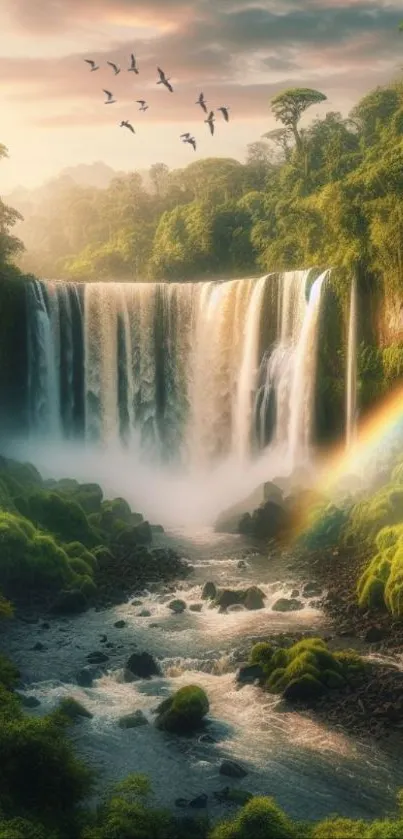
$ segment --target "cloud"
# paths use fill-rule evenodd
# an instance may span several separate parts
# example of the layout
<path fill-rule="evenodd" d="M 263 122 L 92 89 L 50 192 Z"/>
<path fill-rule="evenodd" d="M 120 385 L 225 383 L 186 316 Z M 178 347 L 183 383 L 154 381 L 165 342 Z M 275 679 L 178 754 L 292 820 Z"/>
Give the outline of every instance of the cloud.
<path fill-rule="evenodd" d="M 135 99 L 144 98 L 151 104 L 146 116 L 149 121 L 179 121 L 193 117 L 197 95 L 202 89 L 213 105 L 230 104 L 240 117 L 253 119 L 267 109 L 270 96 L 283 87 L 299 84 L 335 90 L 349 102 L 352 88 L 359 95 L 393 73 L 403 53 L 403 36 L 396 31 L 403 14 L 399 9 L 400 4 L 383 0 L 192 0 L 44 0 L 35 4 L 30 0 L 3 0 L 13 26 L 51 40 L 56 32 L 59 39 L 67 28 L 79 30 L 84 21 L 115 22 L 105 40 L 103 49 L 89 55 L 79 44 L 76 54 L 69 53 L 55 60 L 43 58 L 0 58 L 0 90 L 10 106 L 26 106 L 27 120 L 38 126 L 61 127 L 105 124 L 127 113 L 137 118 Z M 123 20 L 147 23 L 153 27 L 153 35 L 135 38 L 135 49 L 140 68 L 139 77 L 126 72 L 128 57 L 134 46 L 129 30 L 118 28 Z M 175 90 L 174 96 L 156 85 L 158 63 L 171 76 Z M 104 107 L 102 88 L 112 89 L 119 105 Z M 96 73 L 90 73 L 84 59 L 93 56 L 103 67 Z M 107 59 L 117 61 L 123 69 L 116 79 L 106 64 Z"/>

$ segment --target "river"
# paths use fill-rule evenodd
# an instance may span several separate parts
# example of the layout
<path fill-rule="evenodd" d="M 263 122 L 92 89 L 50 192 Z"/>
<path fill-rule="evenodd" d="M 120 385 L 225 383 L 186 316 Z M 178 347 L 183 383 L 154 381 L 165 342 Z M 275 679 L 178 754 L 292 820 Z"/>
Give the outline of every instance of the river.
<path fill-rule="evenodd" d="M 208 811 L 213 820 L 224 812 L 211 794 L 229 784 L 217 771 L 224 756 L 240 762 L 249 772 L 245 779 L 229 783 L 256 794 L 272 795 L 293 818 L 317 820 L 335 812 L 353 818 L 373 818 L 385 814 L 394 804 L 396 789 L 403 784 L 403 769 L 375 745 L 361 743 L 302 714 L 281 709 L 278 700 L 254 686 L 237 687 L 234 676 L 237 665 L 254 640 L 278 633 L 309 631 L 325 634 L 329 630 L 322 612 L 306 603 L 302 611 L 284 614 L 270 611 L 277 597 L 290 594 L 296 583 L 292 570 L 292 557 L 284 553 L 266 557 L 240 536 L 215 534 L 208 528 L 188 532 L 177 529 L 164 538 L 192 563 L 194 571 L 189 579 L 171 591 L 170 596 L 185 599 L 188 605 L 199 601 L 204 581 L 212 580 L 221 587 L 244 587 L 257 583 L 267 596 L 265 609 L 257 611 L 231 611 L 221 614 L 204 602 L 202 611 L 173 615 L 167 606 L 168 592 L 144 592 L 137 606 L 130 602 L 103 612 L 92 609 L 78 617 L 50 619 L 50 628 L 43 628 L 43 620 L 31 625 L 18 620 L 11 623 L 4 640 L 7 651 L 21 669 L 25 691 L 41 700 L 40 708 L 28 712 L 41 714 L 53 708 L 62 696 L 73 695 L 95 715 L 72 729 L 79 753 L 99 771 L 98 792 L 131 772 L 143 772 L 150 776 L 158 803 L 173 808 L 176 797 L 190 799 L 204 792 L 209 795 Z M 152 723 L 152 709 L 170 692 L 192 682 L 204 687 L 210 699 L 209 732 L 217 742 L 199 742 L 198 738 L 178 738 L 156 730 L 152 724 L 135 729 L 121 730 L 116 722 L 121 715 L 141 708 Z M 163 677 L 127 684 L 122 681 L 122 666 L 132 652 L 146 650 L 160 660 Z M 108 670 L 89 688 L 78 687 L 74 676 L 86 663 L 86 656 L 97 649 L 109 654 Z M 117 619 L 126 621 L 124 628 L 114 628 Z M 33 650 L 38 641 L 45 647 L 41 650 Z M 110 648 L 100 641 L 105 634 Z"/>

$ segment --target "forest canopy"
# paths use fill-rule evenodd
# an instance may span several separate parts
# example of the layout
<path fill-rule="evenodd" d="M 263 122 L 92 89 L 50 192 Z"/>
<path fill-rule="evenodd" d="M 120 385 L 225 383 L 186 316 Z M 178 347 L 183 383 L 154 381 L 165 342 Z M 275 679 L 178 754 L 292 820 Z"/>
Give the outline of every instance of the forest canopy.
<path fill-rule="evenodd" d="M 106 188 L 76 185 L 70 177 L 60 177 L 43 190 L 42 200 L 31 200 L 28 192 L 17 208 L 26 219 L 17 227 L 27 249 L 19 260 L 20 267 L 42 276 L 81 280 L 182 280 L 212 276 L 242 276 L 249 272 L 263 272 L 317 266 L 342 267 L 381 276 L 389 286 L 403 286 L 403 80 L 369 92 L 346 118 L 333 110 L 302 128 L 299 119 L 310 106 L 326 99 L 320 91 L 294 88 L 276 96 L 270 104 L 280 126 L 249 146 L 245 164 L 230 158 L 207 158 L 190 163 L 186 168 L 171 170 L 161 162 L 151 166 L 146 179 L 138 172 L 124 173 L 114 178 Z M 3 247 L 5 230 L 19 218 L 1 204 Z M 10 236 L 5 244 L 9 254 L 18 252 L 18 242 Z"/>

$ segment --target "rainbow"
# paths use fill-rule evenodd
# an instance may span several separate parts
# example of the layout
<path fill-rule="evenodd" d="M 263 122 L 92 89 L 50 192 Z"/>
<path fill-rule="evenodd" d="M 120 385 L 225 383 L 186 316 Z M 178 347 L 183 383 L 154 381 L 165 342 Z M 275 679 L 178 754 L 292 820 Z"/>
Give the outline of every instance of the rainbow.
<path fill-rule="evenodd" d="M 348 449 L 345 444 L 340 445 L 319 462 L 318 473 L 313 488 L 315 493 L 331 498 L 342 483 L 344 478 L 355 476 L 362 481 L 363 485 L 369 485 L 379 470 L 391 463 L 393 456 L 403 455 L 403 386 L 398 386 L 359 423 L 355 439 Z M 299 537 L 305 530 L 311 529 L 315 521 L 312 517 L 312 506 L 301 513 L 294 536 Z"/>

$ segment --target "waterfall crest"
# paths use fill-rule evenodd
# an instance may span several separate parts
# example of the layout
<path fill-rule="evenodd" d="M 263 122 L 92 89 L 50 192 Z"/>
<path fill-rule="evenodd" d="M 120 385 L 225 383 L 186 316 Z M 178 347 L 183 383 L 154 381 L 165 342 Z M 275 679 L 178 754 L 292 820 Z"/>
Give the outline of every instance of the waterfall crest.
<path fill-rule="evenodd" d="M 241 280 L 194 283 L 73 283 L 37 281 L 28 284 L 29 392 L 31 434 L 63 439 L 72 438 L 108 447 L 136 447 L 144 460 L 173 461 L 189 468 L 207 469 L 228 458 L 244 465 L 269 444 L 284 452 L 289 470 L 308 457 L 313 431 L 318 326 L 326 272 L 315 281 L 308 295 L 310 271 L 296 271 Z"/>

